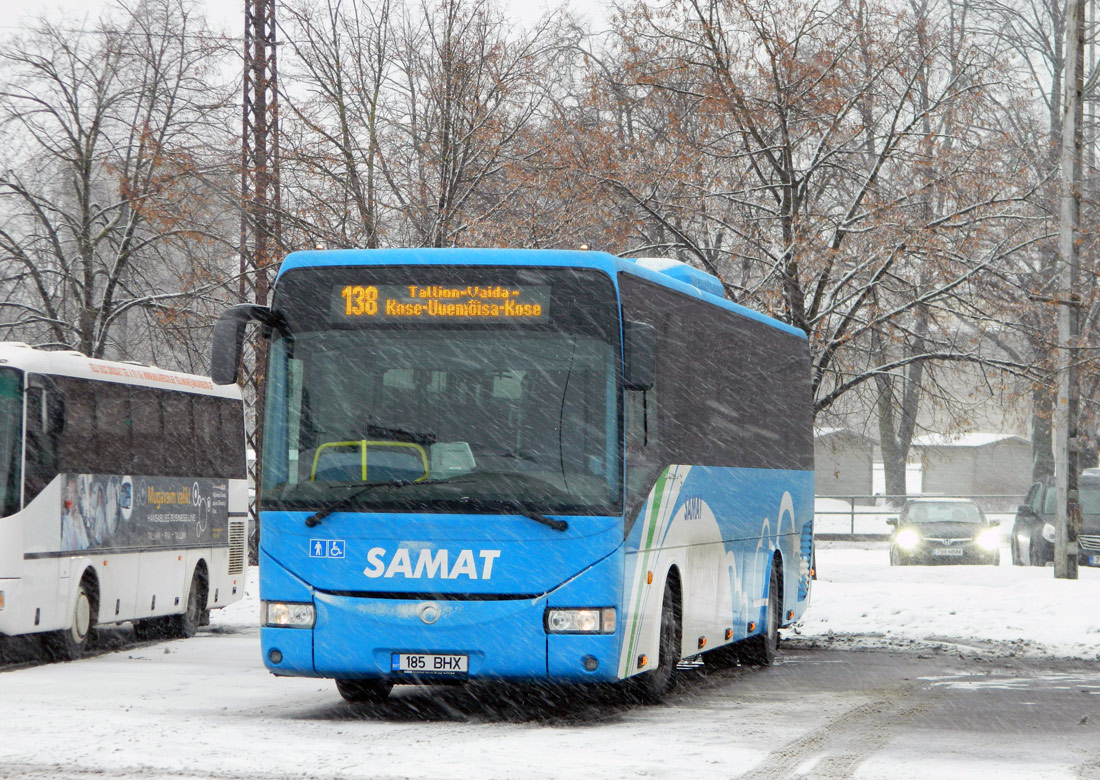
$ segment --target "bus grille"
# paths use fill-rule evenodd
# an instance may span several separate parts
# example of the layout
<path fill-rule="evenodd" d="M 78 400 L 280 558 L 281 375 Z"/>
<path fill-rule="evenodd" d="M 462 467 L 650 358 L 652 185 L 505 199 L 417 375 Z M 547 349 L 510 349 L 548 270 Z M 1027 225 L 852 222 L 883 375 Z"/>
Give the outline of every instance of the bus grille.
<path fill-rule="evenodd" d="M 229 550 L 228 573 L 231 575 L 243 573 L 244 569 L 247 521 L 230 521 L 229 526 Z"/>

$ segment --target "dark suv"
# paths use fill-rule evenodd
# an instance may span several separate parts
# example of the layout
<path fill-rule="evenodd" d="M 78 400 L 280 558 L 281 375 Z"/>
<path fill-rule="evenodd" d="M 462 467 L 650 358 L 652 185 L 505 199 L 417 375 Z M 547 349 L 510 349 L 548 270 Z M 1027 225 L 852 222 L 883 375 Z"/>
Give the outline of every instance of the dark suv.
<path fill-rule="evenodd" d="M 1056 491 L 1053 478 L 1048 478 L 1032 485 L 1023 503 L 1017 510 L 1011 536 L 1011 548 L 1013 564 L 1043 566 L 1053 562 L 1055 533 Z M 1082 528 L 1078 536 L 1079 565 L 1100 566 L 1100 475 L 1083 475 L 1079 480 L 1079 494 L 1083 517 Z"/>

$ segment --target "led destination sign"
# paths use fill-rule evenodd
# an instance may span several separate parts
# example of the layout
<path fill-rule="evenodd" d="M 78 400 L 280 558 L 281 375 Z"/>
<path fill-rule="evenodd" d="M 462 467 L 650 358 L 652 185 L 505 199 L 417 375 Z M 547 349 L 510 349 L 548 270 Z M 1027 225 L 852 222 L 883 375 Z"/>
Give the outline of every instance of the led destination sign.
<path fill-rule="evenodd" d="M 450 320 L 483 321 L 520 320 L 534 322 L 545 321 L 549 315 L 550 286 L 470 285 L 407 284 L 403 285 L 346 284 L 334 286 L 329 309 L 334 321 L 371 321 L 390 322 L 414 320 Z"/>

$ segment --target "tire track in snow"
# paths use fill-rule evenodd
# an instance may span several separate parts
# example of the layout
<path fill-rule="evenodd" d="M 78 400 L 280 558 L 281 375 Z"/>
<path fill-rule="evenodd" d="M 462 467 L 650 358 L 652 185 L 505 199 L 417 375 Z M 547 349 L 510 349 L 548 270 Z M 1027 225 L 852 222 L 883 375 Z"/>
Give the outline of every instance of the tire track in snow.
<path fill-rule="evenodd" d="M 862 762 L 880 750 L 899 732 L 930 707 L 933 696 L 928 688 L 912 684 L 880 689 L 872 700 L 859 705 L 830 721 L 825 725 L 794 741 L 768 756 L 763 764 L 741 776 L 741 780 L 783 780 L 794 777 L 810 777 L 823 780 L 841 780 L 852 777 Z"/>

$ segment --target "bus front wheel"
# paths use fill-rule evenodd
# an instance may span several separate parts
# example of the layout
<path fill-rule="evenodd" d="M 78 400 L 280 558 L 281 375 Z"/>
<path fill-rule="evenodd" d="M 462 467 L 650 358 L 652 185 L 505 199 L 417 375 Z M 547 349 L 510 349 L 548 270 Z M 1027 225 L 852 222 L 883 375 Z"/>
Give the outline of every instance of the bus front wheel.
<path fill-rule="evenodd" d="M 60 631 L 52 632 L 45 637 L 45 645 L 47 654 L 51 660 L 75 660 L 81 657 L 89 643 L 89 636 L 96 622 L 95 607 L 90 587 L 84 580 L 77 586 L 77 592 L 69 627 Z"/>
<path fill-rule="evenodd" d="M 338 691 L 344 700 L 351 703 L 380 703 L 386 700 L 393 686 L 389 681 L 376 679 L 369 680 L 336 679 L 335 683 Z"/>
<path fill-rule="evenodd" d="M 675 669 L 680 659 L 681 641 L 681 612 L 678 593 L 671 576 L 665 587 L 662 603 L 657 665 L 655 669 L 633 678 L 640 698 L 649 703 L 660 703 L 673 687 Z"/>

